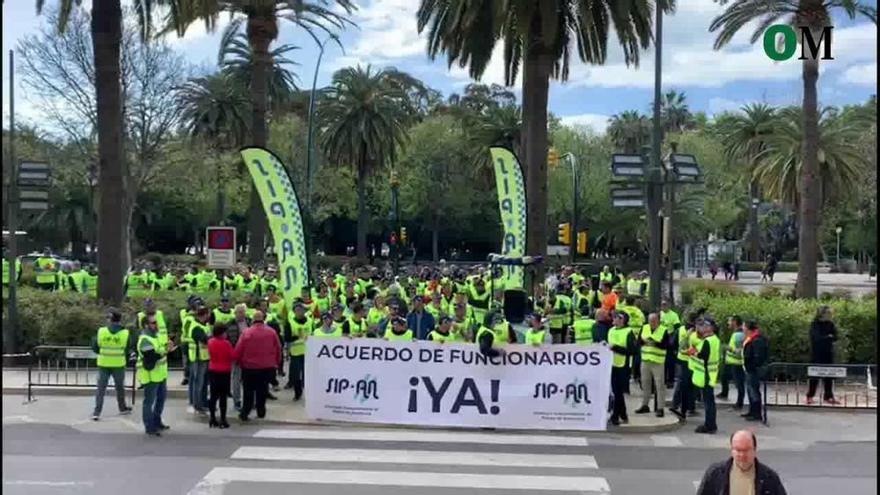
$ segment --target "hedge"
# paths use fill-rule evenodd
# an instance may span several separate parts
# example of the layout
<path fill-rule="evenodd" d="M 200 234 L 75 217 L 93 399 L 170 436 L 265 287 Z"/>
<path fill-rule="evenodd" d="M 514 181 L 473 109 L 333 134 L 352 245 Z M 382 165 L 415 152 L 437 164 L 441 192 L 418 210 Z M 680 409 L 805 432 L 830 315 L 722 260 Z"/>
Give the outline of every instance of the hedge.
<path fill-rule="evenodd" d="M 706 308 L 708 313 L 715 317 L 719 324 L 723 322 L 722 341 L 730 337 L 726 325 L 726 318 L 736 314 L 746 320 L 753 319 L 757 321 L 763 333 L 770 338 L 771 362 L 810 362 L 809 327 L 818 307 L 824 304 L 831 306 L 834 311 L 833 319 L 839 331 L 839 339 L 835 346 L 836 362 L 857 364 L 876 363 L 877 300 L 875 294 L 856 300 L 843 299 L 795 300 L 785 297 L 767 297 L 751 294 L 718 295 L 710 292 L 696 292 L 691 308 Z"/>

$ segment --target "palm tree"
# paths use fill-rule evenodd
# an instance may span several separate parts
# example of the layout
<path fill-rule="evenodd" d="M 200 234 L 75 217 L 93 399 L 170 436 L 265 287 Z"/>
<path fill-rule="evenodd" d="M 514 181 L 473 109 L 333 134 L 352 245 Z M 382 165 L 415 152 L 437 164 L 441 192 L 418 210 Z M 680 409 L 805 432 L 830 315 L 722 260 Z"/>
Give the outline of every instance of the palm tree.
<path fill-rule="evenodd" d="M 863 127 L 844 118 L 833 107 L 825 107 L 819 111 L 819 139 L 817 143 L 818 173 L 816 200 L 820 209 L 831 196 L 854 190 L 866 174 L 870 164 L 871 157 L 865 155 L 858 142 L 864 131 Z M 772 133 L 765 138 L 766 148 L 758 158 L 759 162 L 755 170 L 755 178 L 768 195 L 793 206 L 799 206 L 807 200 L 799 189 L 799 179 L 802 175 L 806 160 L 804 149 L 801 145 L 805 136 L 804 121 L 801 108 L 788 108 L 780 111 Z"/>
<path fill-rule="evenodd" d="M 675 1 L 634 0 L 626 2 L 599 0 L 590 3 L 573 0 L 505 0 L 501 1 L 421 0 L 418 12 L 418 31 L 428 33 L 428 54 L 432 59 L 442 52 L 446 54 L 450 66 L 455 63 L 468 68 L 471 78 L 480 79 L 488 64 L 497 42 L 502 41 L 504 48 L 505 83 L 513 86 L 522 65 L 523 71 L 522 94 L 523 127 L 522 132 L 522 158 L 525 164 L 528 208 L 528 227 L 527 253 L 535 255 L 545 255 L 547 243 L 547 183 L 548 121 L 547 108 L 550 77 L 565 81 L 569 74 L 569 61 L 574 50 L 581 61 L 593 64 L 603 64 L 606 60 L 609 31 L 613 29 L 622 46 L 626 64 L 638 65 L 639 50 L 647 48 L 652 38 L 652 9 L 658 3 L 666 10 L 672 10 Z"/>
<path fill-rule="evenodd" d="M 244 88 L 250 88 L 255 68 L 254 55 L 245 35 L 233 29 L 231 24 L 225 31 L 222 38 L 218 58 L 218 65 L 236 82 Z M 272 61 L 267 88 L 268 108 L 274 110 L 280 108 L 289 103 L 298 87 L 298 76 L 286 68 L 300 65 L 288 58 L 287 54 L 300 48 L 287 43 L 268 52 Z"/>
<path fill-rule="evenodd" d="M 125 243 L 128 226 L 124 208 L 119 207 L 119 197 L 126 197 L 128 188 L 123 147 L 124 137 L 121 124 L 123 120 L 121 79 L 122 13 L 121 0 L 93 0 L 91 12 L 91 34 L 94 59 L 98 145 L 99 212 L 98 217 L 98 271 L 99 277 L 98 298 L 106 302 L 117 305 L 122 302 L 126 254 L 129 248 Z M 134 3 L 142 40 L 148 39 L 151 30 L 153 0 L 139 0 Z M 73 9 L 81 5 L 81 0 L 58 0 L 59 7 L 57 19 L 58 32 L 64 32 Z M 41 13 L 46 0 L 36 0 L 37 13 Z"/>
<path fill-rule="evenodd" d="M 651 136 L 651 120 L 646 116 L 641 114 L 637 111 L 631 110 L 614 115 L 610 118 L 607 133 L 614 145 L 624 153 L 631 154 L 638 154 L 642 152 L 642 148 L 649 144 Z"/>
<path fill-rule="evenodd" d="M 680 132 L 691 129 L 695 126 L 695 120 L 686 102 L 686 98 L 685 93 L 671 90 L 662 95 L 661 100 L 661 115 L 664 135 L 673 132 Z"/>
<path fill-rule="evenodd" d="M 819 228 L 819 143 L 820 139 L 817 85 L 819 74 L 819 60 L 809 55 L 803 61 L 802 138 L 802 165 L 799 178 L 803 199 L 800 205 L 800 224 L 798 248 L 799 258 L 798 278 L 796 284 L 798 297 L 816 298 L 817 294 L 818 232 Z M 715 50 L 720 49 L 728 43 L 738 31 L 757 20 L 759 25 L 750 38 L 753 44 L 760 39 L 767 28 L 781 19 L 791 25 L 806 27 L 816 38 L 830 22 L 832 9 L 841 8 L 851 20 L 861 14 L 876 23 L 876 8 L 858 0 L 736 0 L 710 24 L 709 31 L 720 31 L 715 42 Z M 730 0 L 717 0 L 719 4 L 724 5 Z M 807 41 L 801 38 L 800 43 L 804 45 Z"/>
<path fill-rule="evenodd" d="M 776 110 L 768 105 L 764 104 L 750 104 L 743 107 L 740 113 L 730 115 L 723 120 L 721 132 L 723 140 L 726 144 L 724 149 L 725 155 L 730 162 L 736 161 L 745 164 L 748 180 L 749 240 L 750 245 L 751 261 L 760 260 L 760 236 L 757 211 L 758 189 L 758 184 L 754 176 L 754 172 L 760 157 L 766 147 L 766 140 L 772 132 L 777 119 Z"/>
<path fill-rule="evenodd" d="M 277 39 L 280 21 L 286 20 L 303 29 L 318 43 L 317 32 L 324 32 L 336 38 L 336 32 L 351 23 L 345 18 L 357 8 L 352 0 L 161 0 L 169 6 L 169 26 L 182 36 L 189 25 L 199 20 L 204 20 L 207 31 L 213 32 L 221 14 L 244 15 L 246 19 L 239 17 L 234 19 L 229 29 L 237 30 L 242 23 L 246 23 L 246 34 L 253 56 L 253 68 L 250 87 L 252 101 L 251 146 L 266 147 L 268 139 L 267 113 L 269 106 L 269 77 L 272 64 L 272 53 L 269 49 L 272 42 Z M 248 249 L 251 262 L 262 261 L 264 254 L 264 245 L 267 223 L 256 188 L 252 185 L 248 226 Z M 345 14 L 336 13 L 334 6 L 340 7 Z"/>
<path fill-rule="evenodd" d="M 358 257 L 365 259 L 367 255 L 367 245 L 368 213 L 366 205 L 366 190 L 368 178 L 379 169 L 395 161 L 398 149 L 406 142 L 408 128 L 418 117 L 416 106 L 410 96 L 415 81 L 411 76 L 393 69 L 373 70 L 370 66 L 364 67 L 339 69 L 333 76 L 331 86 L 324 91 L 317 110 L 317 116 L 320 127 L 319 142 L 329 161 L 338 165 L 352 166 L 357 172 L 358 219 L 357 250 Z"/>
<path fill-rule="evenodd" d="M 464 119 L 469 153 L 473 160 L 472 169 L 476 177 L 490 187 L 494 187 L 494 167 L 492 163 L 490 154 L 486 152 L 487 148 L 493 146 L 501 146 L 511 149 L 518 157 L 521 150 L 522 122 L 522 108 L 515 104 L 510 104 L 502 106 L 487 106 L 482 113 L 469 116 Z"/>

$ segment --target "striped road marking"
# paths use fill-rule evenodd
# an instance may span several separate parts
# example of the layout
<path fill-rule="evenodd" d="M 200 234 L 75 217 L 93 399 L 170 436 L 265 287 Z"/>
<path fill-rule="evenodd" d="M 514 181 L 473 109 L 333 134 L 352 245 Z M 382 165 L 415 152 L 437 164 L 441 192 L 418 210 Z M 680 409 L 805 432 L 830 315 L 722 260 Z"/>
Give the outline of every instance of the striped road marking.
<path fill-rule="evenodd" d="M 444 465 L 463 465 L 553 468 L 598 469 L 595 458 L 589 455 L 519 454 L 485 452 L 462 452 L 370 449 L 347 449 L 243 446 L 237 449 L 230 458 L 248 460 L 322 462 L 329 461 L 355 463 L 386 463 Z"/>
<path fill-rule="evenodd" d="M 353 440 L 399 442 L 452 443 L 476 443 L 502 445 L 587 446 L 587 439 L 582 436 L 503 434 L 444 431 L 415 431 L 371 429 L 343 430 L 325 428 L 315 429 L 264 429 L 257 432 L 253 437 L 260 438 L 314 440 Z"/>
<path fill-rule="evenodd" d="M 499 474 L 498 475 L 449 473 L 338 470 L 264 469 L 226 467 L 218 467 L 211 470 L 205 478 L 188 495 L 217 495 L 222 493 L 224 485 L 231 482 L 329 484 L 345 486 L 356 485 L 369 485 L 409 487 L 453 488 L 473 490 L 478 489 L 548 491 L 569 491 L 584 494 L 610 493 L 610 486 L 604 478 L 598 477 L 564 476 L 534 476 Z"/>

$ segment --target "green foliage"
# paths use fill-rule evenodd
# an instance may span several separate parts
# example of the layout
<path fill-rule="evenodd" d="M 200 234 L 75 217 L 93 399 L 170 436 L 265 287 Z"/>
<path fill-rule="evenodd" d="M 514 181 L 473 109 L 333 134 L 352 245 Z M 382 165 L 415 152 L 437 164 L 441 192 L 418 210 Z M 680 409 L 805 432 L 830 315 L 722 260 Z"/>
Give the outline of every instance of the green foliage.
<path fill-rule="evenodd" d="M 707 292 L 698 292 L 694 296 L 691 308 L 702 307 L 720 323 L 733 315 L 739 315 L 745 320 L 756 320 L 761 330 L 770 340 L 771 362 L 810 362 L 810 350 L 809 327 L 818 307 L 823 304 L 831 306 L 834 312 L 834 320 L 839 332 L 839 339 L 836 345 L 836 361 L 843 363 L 875 363 L 877 317 L 876 298 L 855 301 L 840 299 L 831 299 L 824 301 L 775 297 L 748 294 L 732 295 L 720 295 Z M 726 329 L 722 331 L 722 340 L 730 335 Z"/>
<path fill-rule="evenodd" d="M 698 279 L 684 280 L 679 283 L 681 304 L 687 306 L 693 305 L 698 296 L 703 295 L 723 297 L 743 294 L 743 291 L 733 284 L 721 281 L 703 280 Z"/>

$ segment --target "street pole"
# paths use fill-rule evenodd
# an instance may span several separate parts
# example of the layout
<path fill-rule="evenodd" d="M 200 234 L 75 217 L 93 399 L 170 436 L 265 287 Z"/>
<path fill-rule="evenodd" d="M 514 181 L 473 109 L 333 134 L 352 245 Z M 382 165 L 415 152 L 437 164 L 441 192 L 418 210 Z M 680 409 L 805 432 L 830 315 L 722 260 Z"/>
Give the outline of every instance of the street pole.
<path fill-rule="evenodd" d="M 572 153 L 567 153 L 566 156 L 567 157 L 572 171 L 573 181 L 573 205 L 571 225 L 571 230 L 573 238 L 570 248 L 570 261 L 573 265 L 576 259 L 577 253 L 578 223 L 578 202 L 579 180 L 579 175 L 576 164 L 576 161 Z"/>
<path fill-rule="evenodd" d="M 840 263 L 840 235 L 842 231 L 842 227 L 837 227 L 836 230 L 837 239 L 836 260 L 837 270 L 839 273 L 841 268 Z"/>
<path fill-rule="evenodd" d="M 392 196 L 392 204 L 394 219 L 393 223 L 394 227 L 395 237 L 397 237 L 397 242 L 392 246 L 394 250 L 393 257 L 393 265 L 394 275 L 397 276 L 399 271 L 399 262 L 403 239 L 400 236 L 399 217 L 398 186 L 399 186 L 396 175 L 392 171 L 392 182 L 391 186 Z"/>
<path fill-rule="evenodd" d="M 316 103 L 316 87 L 319 70 L 323 55 L 326 42 L 333 38 L 332 35 L 319 44 L 319 54 L 316 63 L 310 97 L 308 117 L 307 154 L 306 187 L 306 204 L 310 209 L 311 203 L 311 190 L 312 174 L 314 155 L 313 143 L 314 135 L 314 114 Z"/>
<path fill-rule="evenodd" d="M 649 224 L 649 298 L 652 311 L 659 307 L 661 292 L 661 273 L 660 260 L 662 255 L 660 220 L 660 211 L 662 198 L 661 165 L 661 142 L 662 136 L 661 117 L 662 47 L 662 9 L 658 3 L 656 7 L 655 62 L 655 75 L 652 144 L 647 200 L 647 220 Z"/>
<path fill-rule="evenodd" d="M 9 125 L 9 150 L 11 167 L 6 197 L 7 201 L 8 227 L 9 232 L 7 257 L 9 274 L 9 295 L 3 343 L 4 353 L 13 353 L 18 351 L 17 334 L 17 272 L 16 268 L 17 248 L 17 242 L 16 233 L 18 229 L 18 189 L 17 185 L 18 167 L 15 154 L 14 87 L 14 50 L 9 50 L 9 92 L 10 96 L 9 105 L 10 110 Z"/>

